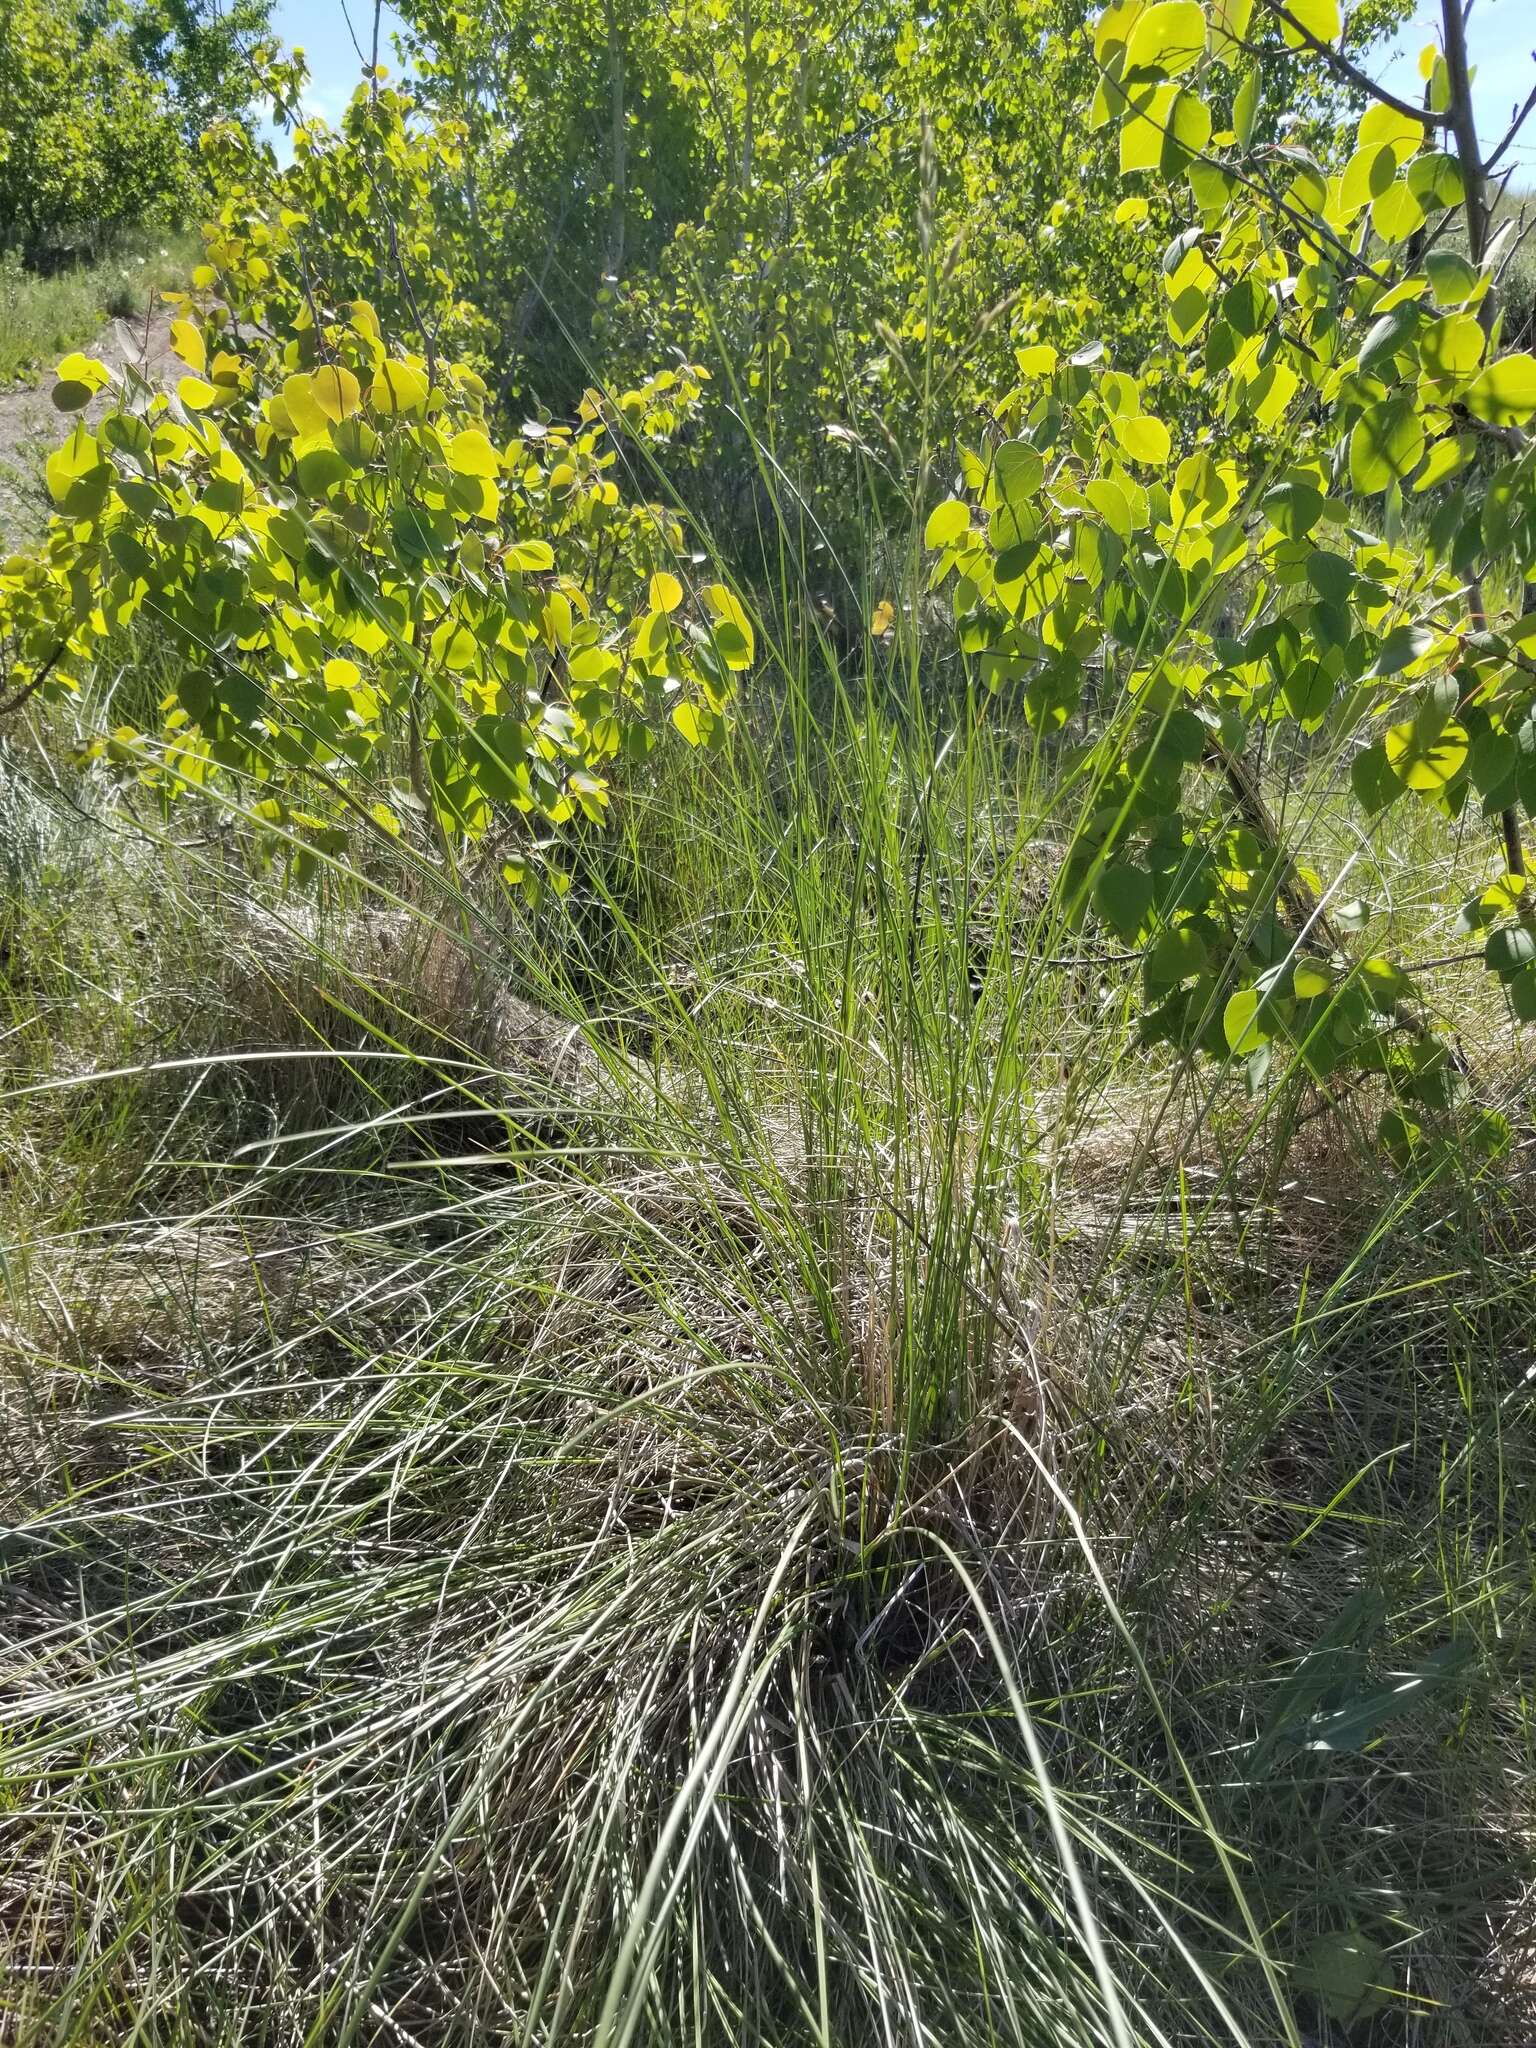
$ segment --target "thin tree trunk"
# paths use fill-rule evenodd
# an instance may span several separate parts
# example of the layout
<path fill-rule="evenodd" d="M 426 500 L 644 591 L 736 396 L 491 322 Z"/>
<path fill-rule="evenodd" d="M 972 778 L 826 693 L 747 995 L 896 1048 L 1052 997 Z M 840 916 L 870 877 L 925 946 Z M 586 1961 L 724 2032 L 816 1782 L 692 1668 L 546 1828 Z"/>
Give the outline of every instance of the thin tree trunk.
<path fill-rule="evenodd" d="M 621 277 L 625 251 L 627 192 L 627 129 L 625 105 L 625 72 L 624 49 L 614 0 L 605 0 L 604 10 L 607 34 L 610 99 L 610 139 L 611 189 L 609 228 L 604 270 L 605 279 L 616 281 Z"/>
<path fill-rule="evenodd" d="M 754 69 L 753 46 L 755 27 L 752 0 L 743 0 L 743 67 L 744 101 L 743 140 L 740 170 L 740 186 L 743 197 L 749 195 L 752 187 L 754 142 Z"/>
<path fill-rule="evenodd" d="M 1460 0 L 1441 0 L 1444 52 L 1450 88 L 1449 116 L 1464 188 L 1464 214 L 1471 260 L 1481 266 L 1489 243 L 1490 217 L 1485 173 L 1472 102 L 1464 17 Z M 1508 874 L 1524 879 L 1527 871 L 1518 813 L 1512 807 L 1503 811 L 1500 819 Z M 1496 294 L 1491 278 L 1476 313 L 1485 338 L 1491 339 L 1497 314 Z M 1480 578 L 1470 586 L 1470 607 L 1474 626 L 1486 627 L 1486 607 Z M 1522 896 L 1519 909 L 1524 920 L 1532 917 L 1532 909 Z"/>

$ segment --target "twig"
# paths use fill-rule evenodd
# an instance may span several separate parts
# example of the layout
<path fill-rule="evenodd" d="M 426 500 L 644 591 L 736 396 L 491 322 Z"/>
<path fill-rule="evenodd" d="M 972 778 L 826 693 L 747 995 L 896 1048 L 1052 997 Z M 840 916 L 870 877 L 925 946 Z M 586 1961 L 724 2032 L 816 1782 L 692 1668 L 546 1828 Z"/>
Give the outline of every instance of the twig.
<path fill-rule="evenodd" d="M 28 681 L 9 697 L 0 701 L 0 717 L 5 717 L 20 708 L 41 688 L 48 676 L 64 653 L 67 643 L 61 641 L 43 664 Z"/>
<path fill-rule="evenodd" d="M 1279 0 L 1263 0 L 1266 10 L 1290 27 L 1310 50 L 1321 57 L 1338 76 L 1382 104 L 1426 127 L 1443 127 L 1451 125 L 1449 116 L 1437 113 L 1400 98 L 1378 83 L 1339 50 L 1317 36 Z"/>
<path fill-rule="evenodd" d="M 1511 147 L 1532 111 L 1536 109 L 1536 87 L 1533 87 L 1522 106 L 1516 114 L 1503 139 L 1486 161 L 1484 171 L 1492 170 Z"/>
<path fill-rule="evenodd" d="M 1477 949 L 1418 962 L 1404 963 L 1402 971 L 1409 974 L 1423 973 L 1484 960 L 1484 952 Z"/>

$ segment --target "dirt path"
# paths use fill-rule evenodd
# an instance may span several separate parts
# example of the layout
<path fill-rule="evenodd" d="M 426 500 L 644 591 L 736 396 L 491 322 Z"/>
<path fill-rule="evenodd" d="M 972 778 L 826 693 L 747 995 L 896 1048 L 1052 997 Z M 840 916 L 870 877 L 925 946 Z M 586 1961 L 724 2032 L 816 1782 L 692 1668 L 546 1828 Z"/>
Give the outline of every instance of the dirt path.
<path fill-rule="evenodd" d="M 32 387 L 0 393 L 0 553 L 25 543 L 43 529 L 49 507 L 41 470 L 45 456 L 67 432 L 63 417 L 50 402 L 53 371 L 50 364 Z M 109 322 L 92 340 L 82 345 L 83 351 L 117 369 L 132 363 L 156 383 L 169 384 L 183 367 L 170 349 L 170 310 L 154 305 L 143 316 Z M 100 411 L 104 401 L 98 400 L 86 413 L 87 420 Z"/>

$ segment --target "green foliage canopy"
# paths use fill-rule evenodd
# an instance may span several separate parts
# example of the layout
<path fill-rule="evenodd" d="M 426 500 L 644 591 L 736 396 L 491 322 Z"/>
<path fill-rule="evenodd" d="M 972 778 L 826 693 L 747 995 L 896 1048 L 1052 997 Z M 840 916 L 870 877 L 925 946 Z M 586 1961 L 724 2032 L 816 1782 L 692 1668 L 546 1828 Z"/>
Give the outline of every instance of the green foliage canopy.
<path fill-rule="evenodd" d="M 105 397 L 102 416 L 78 422 L 46 467 L 57 512 L 45 546 L 0 568 L 0 632 L 21 692 L 61 696 L 148 634 L 174 650 L 176 680 L 153 722 L 118 727 L 95 745 L 168 797 L 230 778 L 260 831 L 305 867 L 368 833 L 398 834 L 406 810 L 425 816 L 446 854 L 500 826 L 510 880 L 537 880 L 543 829 L 604 815 L 614 764 L 642 759 L 668 724 L 693 746 L 716 739 L 736 675 L 753 660 L 753 630 L 736 598 L 719 582 L 685 592 L 677 518 L 624 498 L 613 476 L 619 444 L 662 443 L 697 410 L 702 377 L 688 365 L 663 370 L 614 406 L 589 393 L 569 427 L 530 422 L 509 440 L 495 430 L 480 374 L 440 353 L 442 306 L 401 267 L 394 312 L 428 324 L 403 342 L 370 302 L 332 299 L 307 257 L 316 224 L 348 232 L 336 151 L 301 149 L 282 190 L 315 206 L 263 215 L 249 186 L 234 179 L 172 333 L 187 368 L 173 395 L 79 354 L 60 364 L 54 402 L 74 416 Z M 397 194 L 414 164 L 406 101 L 381 92 L 364 100 L 346 161 L 377 198 L 389 167 Z M 209 147 L 232 166 L 249 148 L 224 135 Z"/>
<path fill-rule="evenodd" d="M 1277 1057 L 1327 1085 L 1355 1072 L 1385 1073 L 1394 1093 L 1382 1133 L 1399 1151 L 1444 1138 L 1466 1083 L 1402 964 L 1354 950 L 1347 934 L 1366 917 L 1342 884 L 1297 866 L 1250 766 L 1255 751 L 1331 723 L 1356 746 L 1351 793 L 1366 819 L 1401 799 L 1431 803 L 1453 817 L 1474 806 L 1499 823 L 1500 871 L 1462 913 L 1520 1017 L 1536 1017 L 1536 959 L 1521 825 L 1536 809 L 1536 609 L 1525 594 L 1536 579 L 1536 360 L 1501 347 L 1494 274 L 1509 235 L 1491 236 L 1481 163 L 1445 146 L 1458 122 L 1457 86 L 1442 52 L 1426 50 L 1423 111 L 1373 97 L 1337 154 L 1256 140 L 1252 117 L 1264 68 L 1303 38 L 1291 10 L 1237 0 L 1116 0 L 1095 27 L 1095 121 L 1117 135 L 1122 173 L 1175 209 L 1157 290 L 1168 342 L 1198 407 L 1182 426 L 1152 410 L 1146 381 L 1114 368 L 1097 339 L 1068 354 L 1043 341 L 1020 352 L 1018 379 L 996 408 L 1000 439 L 963 454 L 963 490 L 928 515 L 933 587 L 948 590 L 962 646 L 992 690 L 1014 688 L 1037 729 L 1060 728 L 1092 689 L 1091 737 L 1069 764 L 1085 803 L 1062 883 L 1072 908 L 1140 952 L 1147 1040 L 1244 1060 L 1257 1088 Z M 1315 39 L 1336 38 L 1337 16 L 1321 5 L 1305 16 Z M 1460 221 L 1470 254 L 1447 243 Z"/>
<path fill-rule="evenodd" d="M 126 228 L 181 222 L 198 206 L 194 139 L 209 120 L 244 108 L 253 84 L 241 41 L 265 25 L 270 0 L 240 0 L 228 11 L 215 10 L 210 0 L 106 0 L 106 5 L 80 5 L 77 0 L 5 0 L 0 9 L 0 248 L 17 248 L 29 262 L 83 241 L 99 242 Z"/>

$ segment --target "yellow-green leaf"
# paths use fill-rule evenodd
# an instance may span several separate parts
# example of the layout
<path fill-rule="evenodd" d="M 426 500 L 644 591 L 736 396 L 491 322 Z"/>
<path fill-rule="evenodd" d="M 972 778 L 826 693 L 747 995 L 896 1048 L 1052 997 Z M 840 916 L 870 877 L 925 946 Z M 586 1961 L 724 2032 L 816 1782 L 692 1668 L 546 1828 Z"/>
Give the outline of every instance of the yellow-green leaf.
<path fill-rule="evenodd" d="M 1433 249 L 1426 255 L 1425 266 L 1431 289 L 1437 302 L 1443 305 L 1459 305 L 1465 303 L 1479 287 L 1480 274 L 1464 255 L 1455 250 Z"/>
<path fill-rule="evenodd" d="M 82 424 L 77 424 L 64 444 L 48 457 L 45 466 L 45 474 L 50 492 L 56 502 L 62 504 L 73 484 L 98 466 L 100 456 L 97 442 Z"/>
<path fill-rule="evenodd" d="M 1228 41 L 1246 41 L 1251 20 L 1253 0 L 1211 0 L 1209 11 L 1209 39 L 1212 53 L 1220 57 Z"/>
<path fill-rule="evenodd" d="M 1412 155 L 1424 138 L 1424 124 L 1385 102 L 1374 102 L 1362 116 L 1357 133 L 1357 146 L 1361 148 L 1387 146 L 1400 162 Z"/>
<path fill-rule="evenodd" d="M 698 747 L 707 737 L 703 719 L 707 714 L 702 714 L 699 708 L 688 702 L 680 702 L 673 707 L 670 717 L 674 726 L 690 746 Z"/>
<path fill-rule="evenodd" d="M 1330 44 L 1338 42 L 1342 27 L 1339 0 L 1288 0 L 1287 11 L 1299 28 L 1282 18 L 1281 25 L 1285 41 L 1294 48 L 1306 47 L 1306 36 L 1299 31 L 1304 29 L 1320 42 Z"/>
<path fill-rule="evenodd" d="M 183 318 L 172 321 L 171 339 L 174 350 L 194 373 L 202 374 L 207 368 L 206 344 L 200 328 L 190 320 Z"/>
<path fill-rule="evenodd" d="M 967 532 L 970 521 L 969 507 L 962 501 L 952 498 L 944 501 L 931 512 L 926 523 L 924 534 L 925 545 L 931 549 L 948 548 Z"/>
<path fill-rule="evenodd" d="M 476 668 L 482 659 L 482 649 L 476 637 L 463 623 L 450 618 L 442 623 L 435 631 L 431 643 L 434 659 L 450 670 L 460 672 Z"/>
<path fill-rule="evenodd" d="M 1465 392 L 1465 403 L 1475 417 L 1495 425 L 1523 425 L 1536 411 L 1536 356 L 1520 351 L 1505 357 L 1484 369 Z"/>
<path fill-rule="evenodd" d="M 1415 494 L 1422 493 L 1465 467 L 1471 457 L 1473 436 L 1446 438 L 1432 445 L 1423 467 L 1414 481 L 1413 489 Z"/>
<path fill-rule="evenodd" d="M 1094 56 L 1100 63 L 1104 62 L 1116 47 L 1123 47 L 1139 15 L 1144 12 L 1148 0 L 1111 0 L 1097 19 L 1094 35 Z"/>
<path fill-rule="evenodd" d="M 1416 719 L 1391 726 L 1383 737 L 1387 759 L 1396 774 L 1411 789 L 1432 793 L 1444 788 L 1464 765 L 1468 751 L 1468 734 L 1459 723 L 1448 722 L 1431 737 L 1426 736 Z"/>
<path fill-rule="evenodd" d="M 1349 446 L 1350 476 L 1356 490 L 1367 495 L 1384 489 L 1393 481 L 1407 478 L 1422 459 L 1425 443 L 1425 429 L 1410 400 L 1399 397 L 1368 407 L 1352 430 Z"/>
<path fill-rule="evenodd" d="M 1422 329 L 1420 336 L 1420 354 L 1426 368 L 1436 377 L 1458 378 L 1470 375 L 1477 367 L 1483 355 L 1484 336 L 1477 318 L 1462 312 L 1431 323 Z"/>
<path fill-rule="evenodd" d="M 470 427 L 454 435 L 447 448 L 447 458 L 450 466 L 456 473 L 489 479 L 499 475 L 500 457 L 482 428 Z"/>
<path fill-rule="evenodd" d="M 357 689 L 362 680 L 360 668 L 347 657 L 333 657 L 324 664 L 323 676 L 327 688 L 350 693 Z"/>
<path fill-rule="evenodd" d="M 1174 83 L 1135 87 L 1129 94 L 1130 111 L 1123 120 L 1119 139 L 1119 164 L 1122 172 L 1160 168 L 1162 163 L 1174 106 L 1181 93 Z"/>
<path fill-rule="evenodd" d="M 679 580 L 669 572 L 658 572 L 651 577 L 649 587 L 649 599 L 652 610 L 659 613 L 668 614 L 676 610 L 683 600 L 683 588 Z"/>
<path fill-rule="evenodd" d="M 1262 998 L 1258 991 L 1250 988 L 1237 991 L 1228 1001 L 1223 1012 L 1223 1029 L 1229 1049 L 1240 1058 L 1256 1051 L 1269 1040 L 1271 1033 L 1258 1021 Z"/>
<path fill-rule="evenodd" d="M 282 402 L 294 430 L 301 436 L 326 433 L 330 418 L 320 407 L 312 378 L 308 373 L 295 373 L 285 379 L 282 392 Z"/>
<path fill-rule="evenodd" d="M 716 619 L 714 636 L 715 644 L 727 666 L 734 670 L 749 668 L 754 654 L 755 640 L 752 626 L 741 604 L 726 586 L 717 584 L 708 587 L 702 595 Z"/>
<path fill-rule="evenodd" d="M 1156 466 L 1167 463 L 1171 449 L 1171 439 L 1168 428 L 1159 420 L 1148 414 L 1129 418 L 1117 418 L 1112 422 L 1114 434 L 1127 454 L 1134 460 Z"/>
<path fill-rule="evenodd" d="M 540 572 L 550 570 L 554 564 L 553 550 L 549 543 L 542 540 L 532 539 L 513 543 L 506 551 L 506 559 L 516 568 L 525 572 Z"/>
<path fill-rule="evenodd" d="M 1403 242 L 1423 224 L 1425 217 L 1423 208 L 1405 181 L 1397 180 L 1374 200 L 1371 210 L 1371 225 L 1385 243 Z"/>
<path fill-rule="evenodd" d="M 1133 24 L 1126 51 L 1125 74 L 1153 70 L 1165 77 L 1173 77 L 1193 68 L 1205 53 L 1206 25 L 1203 9 L 1193 0 L 1161 0 L 1146 9 Z"/>
<path fill-rule="evenodd" d="M 62 412 L 78 411 L 111 382 L 111 373 L 103 362 L 75 351 L 68 355 L 58 364 L 51 396 L 53 404 Z"/>
<path fill-rule="evenodd" d="M 187 375 L 178 379 L 177 394 L 183 404 L 191 410 L 196 411 L 211 409 L 227 401 L 235 395 L 231 390 L 222 390 L 199 377 Z"/>
<path fill-rule="evenodd" d="M 1357 148 L 1348 161 L 1339 179 L 1336 211 L 1330 216 L 1342 224 L 1350 220 L 1389 189 L 1397 175 L 1397 163 L 1391 148 L 1378 143 L 1367 143 Z"/>
<path fill-rule="evenodd" d="M 387 360 L 380 365 L 369 389 L 369 402 L 376 412 L 390 414 L 424 410 L 427 401 L 428 387 L 425 375 L 409 364 L 399 360 Z"/>
<path fill-rule="evenodd" d="M 311 393 L 314 403 L 327 421 L 338 424 L 359 410 L 362 402 L 361 389 L 357 378 L 349 368 L 333 365 L 324 365 L 311 374 Z"/>

